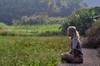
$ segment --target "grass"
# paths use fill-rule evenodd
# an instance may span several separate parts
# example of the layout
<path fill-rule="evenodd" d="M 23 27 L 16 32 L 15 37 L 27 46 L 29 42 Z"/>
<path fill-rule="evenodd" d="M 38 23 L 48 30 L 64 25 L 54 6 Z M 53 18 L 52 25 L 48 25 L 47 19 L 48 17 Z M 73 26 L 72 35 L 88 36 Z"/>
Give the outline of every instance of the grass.
<path fill-rule="evenodd" d="M 21 31 L 25 30 L 37 32 L 38 31 L 39 32 L 43 31 L 41 32 L 46 31 L 59 31 L 59 29 L 60 25 L 58 24 L 49 24 L 47 25 L 36 25 L 32 26 L 28 25 L 24 26 L 26 25 L 21 26 L 23 25 L 19 26 L 10 26 L 9 29 L 13 30 L 17 30 Z"/>
<path fill-rule="evenodd" d="M 50 25 L 31 25 L 33 26 L 27 25 L 23 25 L 19 26 L 21 25 L 17 26 L 19 25 L 15 26 L 7 26 L 2 29 L 0 29 L 0 35 L 18 35 L 23 36 L 21 35 L 25 36 L 27 35 L 27 36 L 31 35 L 32 37 L 34 35 L 35 36 L 45 32 L 49 32 L 47 31 L 52 32 L 60 32 L 60 28 L 59 30 L 60 25 L 58 24 L 52 24 Z"/>
<path fill-rule="evenodd" d="M 52 24 L 54 25 L 41 25 L 31 26 L 27 25 L 21 26 L 7 26 L 3 28 L 0 29 L 0 36 L 1 34 L 0 39 L 0 66 L 56 66 L 59 62 L 60 64 L 60 54 L 63 52 L 65 52 L 69 50 L 68 43 L 69 45 L 69 41 L 68 37 L 64 36 L 36 36 L 39 32 L 40 33 L 44 33 L 42 32 L 51 31 L 47 33 L 49 33 L 55 31 L 53 32 L 57 32 L 61 31 L 59 29 L 60 25 Z M 25 35 L 23 36 L 20 35 Z M 28 35 L 33 35 L 31 36 Z M 35 36 L 33 36 L 34 34 Z M 26 35 L 28 36 L 25 36 Z"/>
<path fill-rule="evenodd" d="M 68 43 L 69 45 L 69 41 L 68 37 L 64 36 L 60 36 L 44 37 L 30 37 L 26 36 L 28 37 L 18 36 L 0 36 L 0 66 L 56 66 L 59 62 L 60 64 L 60 54 L 63 52 L 65 52 L 69 50 Z"/>

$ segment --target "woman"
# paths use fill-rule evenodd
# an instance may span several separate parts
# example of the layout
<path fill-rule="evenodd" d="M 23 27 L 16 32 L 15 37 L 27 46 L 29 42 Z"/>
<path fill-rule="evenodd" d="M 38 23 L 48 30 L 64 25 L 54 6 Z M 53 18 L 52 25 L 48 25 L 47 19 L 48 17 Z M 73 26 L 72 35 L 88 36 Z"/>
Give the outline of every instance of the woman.
<path fill-rule="evenodd" d="M 71 51 L 68 53 L 63 53 L 62 56 L 61 60 L 62 62 L 75 63 L 83 63 L 83 55 L 80 45 L 80 39 L 79 32 L 77 31 L 75 26 L 69 26 L 67 30 L 68 37 L 69 35 L 71 38 Z"/>

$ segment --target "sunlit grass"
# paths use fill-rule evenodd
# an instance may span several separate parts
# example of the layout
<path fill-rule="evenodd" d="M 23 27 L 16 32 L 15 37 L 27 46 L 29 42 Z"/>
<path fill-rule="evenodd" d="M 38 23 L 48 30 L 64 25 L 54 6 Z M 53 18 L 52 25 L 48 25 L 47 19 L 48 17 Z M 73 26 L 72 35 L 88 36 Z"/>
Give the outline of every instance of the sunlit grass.
<path fill-rule="evenodd" d="M 61 53 L 69 50 L 68 43 L 69 45 L 69 39 L 65 36 L 60 36 L 44 37 L 29 37 L 13 36 L 0 36 L 0 66 L 56 66 L 59 62 L 60 64 L 60 55 Z"/>
<path fill-rule="evenodd" d="M 10 26 L 9 29 L 13 30 L 22 31 L 26 31 L 24 30 L 31 31 L 35 31 L 33 32 L 39 31 L 37 32 L 46 31 L 59 31 L 59 29 L 60 25 L 58 24 L 50 24 L 52 25 L 49 24 L 47 25 L 23 25 L 19 26 L 21 25 L 17 26 Z"/>
<path fill-rule="evenodd" d="M 14 35 L 27 36 L 34 36 L 42 34 L 40 33 L 49 32 L 58 32 L 62 31 L 58 28 L 60 28 L 60 25 L 58 24 L 53 24 L 49 25 L 23 25 L 19 26 L 21 25 L 11 26 L 6 26 L 5 28 L 1 29 L 0 30 L 0 35 Z"/>

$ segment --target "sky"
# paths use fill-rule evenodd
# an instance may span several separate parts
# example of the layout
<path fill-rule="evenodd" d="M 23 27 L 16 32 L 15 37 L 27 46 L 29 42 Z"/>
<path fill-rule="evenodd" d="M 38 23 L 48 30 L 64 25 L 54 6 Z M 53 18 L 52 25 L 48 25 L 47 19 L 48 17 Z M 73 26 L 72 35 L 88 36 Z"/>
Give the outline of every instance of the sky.
<path fill-rule="evenodd" d="M 85 4 L 86 2 L 88 6 L 91 7 L 99 6 L 100 8 L 100 0 L 84 0 Z"/>

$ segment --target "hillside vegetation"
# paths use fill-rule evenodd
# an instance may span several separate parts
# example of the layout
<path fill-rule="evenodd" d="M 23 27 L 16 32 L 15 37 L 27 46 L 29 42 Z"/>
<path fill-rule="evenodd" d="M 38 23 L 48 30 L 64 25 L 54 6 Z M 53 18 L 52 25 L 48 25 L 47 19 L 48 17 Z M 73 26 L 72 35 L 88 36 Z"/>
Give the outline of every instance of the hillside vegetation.
<path fill-rule="evenodd" d="M 84 43 L 84 47 L 91 48 L 100 48 L 100 19 L 98 20 L 94 23 L 93 22 L 92 27 L 87 30 L 86 35 L 87 33 L 87 38 Z"/>
<path fill-rule="evenodd" d="M 44 14 L 42 15 L 46 14 L 53 17 L 60 17 L 67 16 L 71 14 L 72 14 L 72 12 L 80 8 L 81 7 L 83 7 L 82 2 L 82 0 L 0 0 L 0 21 L 3 21 L 7 23 L 8 24 L 12 24 L 11 21 L 15 18 L 20 18 L 22 16 L 28 16 L 35 15 L 39 15 Z"/>

